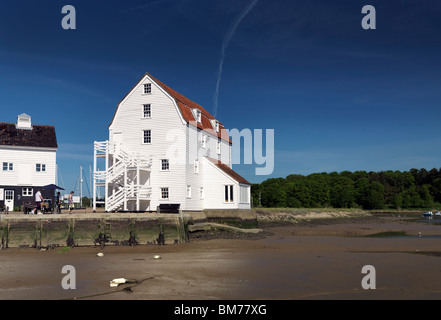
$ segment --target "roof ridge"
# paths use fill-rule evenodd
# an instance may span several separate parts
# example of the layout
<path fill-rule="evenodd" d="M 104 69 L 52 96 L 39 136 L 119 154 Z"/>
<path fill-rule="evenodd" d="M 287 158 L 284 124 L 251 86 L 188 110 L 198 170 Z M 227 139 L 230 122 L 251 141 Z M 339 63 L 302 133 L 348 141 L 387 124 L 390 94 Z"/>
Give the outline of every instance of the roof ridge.
<path fill-rule="evenodd" d="M 192 107 L 187 104 L 190 104 L 195 105 L 202 113 L 203 114 L 208 118 L 212 120 L 216 118 L 207 111 L 204 107 L 183 95 L 164 83 L 149 73 L 147 71 L 146 75 L 147 75 L 151 78 L 165 90 L 176 100 L 183 104 L 191 109 Z"/>
<path fill-rule="evenodd" d="M 53 125 L 46 125 L 32 124 L 32 126 L 45 127 L 51 127 L 55 128 L 55 126 Z M 13 126 L 17 125 L 17 123 L 5 122 L 0 122 L 0 124 L 7 125 L 15 125 Z"/>
<path fill-rule="evenodd" d="M 230 177 L 236 181 L 240 183 L 247 184 L 251 185 L 251 184 L 248 180 L 244 178 L 239 174 L 227 165 L 222 162 L 221 160 L 212 158 L 208 156 L 203 156 L 208 160 L 214 165 L 217 167 Z"/>
<path fill-rule="evenodd" d="M 146 71 L 143 76 L 132 88 L 119 103 L 111 121 L 109 128 L 113 123 L 120 106 L 127 97 L 132 93 L 134 89 L 138 87 L 144 79 L 149 78 L 153 82 L 173 100 L 184 121 L 189 124 L 190 123 L 199 129 L 205 130 L 209 129 L 213 129 L 213 124 L 207 122 L 214 120 L 218 121 L 220 125 L 219 131 L 213 134 L 219 138 L 232 144 L 232 142 L 227 133 L 226 135 L 226 129 L 224 125 L 199 104 L 191 100 L 170 87 Z M 203 115 L 201 123 L 197 122 L 194 114 L 191 110 L 196 108 L 201 111 L 201 115 Z"/>

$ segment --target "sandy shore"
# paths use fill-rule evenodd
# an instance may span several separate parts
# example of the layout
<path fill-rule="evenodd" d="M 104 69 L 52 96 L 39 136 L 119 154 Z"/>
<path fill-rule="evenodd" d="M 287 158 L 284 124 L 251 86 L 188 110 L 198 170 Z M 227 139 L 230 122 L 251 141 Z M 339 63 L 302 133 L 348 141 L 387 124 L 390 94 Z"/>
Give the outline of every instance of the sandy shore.
<path fill-rule="evenodd" d="M 261 223 L 265 233 L 244 236 L 229 233 L 193 234 L 190 243 L 162 246 L 112 247 L 98 248 L 62 248 L 44 251 L 32 249 L 8 249 L 0 252 L 0 300 L 13 299 L 83 299 L 152 300 L 301 299 L 441 299 L 441 225 L 417 222 L 399 218 L 363 218 L 358 217 L 342 219 L 325 218 L 315 221 L 307 219 L 302 222 L 279 224 L 264 218 Z M 376 290 L 364 290 L 360 284 L 364 276 L 361 272 L 364 265 L 373 265 L 376 271 Z M 64 276 L 61 272 L 64 265 L 73 265 L 76 271 L 76 290 L 64 290 L 61 285 Z M 113 288 L 109 287 L 109 280 L 122 277 L 136 282 Z M 381 232 L 399 232 L 410 236 L 380 237 L 364 237 Z M 105 253 L 103 257 L 96 257 L 97 252 Z M 161 259 L 155 260 L 154 255 L 160 255 Z"/>

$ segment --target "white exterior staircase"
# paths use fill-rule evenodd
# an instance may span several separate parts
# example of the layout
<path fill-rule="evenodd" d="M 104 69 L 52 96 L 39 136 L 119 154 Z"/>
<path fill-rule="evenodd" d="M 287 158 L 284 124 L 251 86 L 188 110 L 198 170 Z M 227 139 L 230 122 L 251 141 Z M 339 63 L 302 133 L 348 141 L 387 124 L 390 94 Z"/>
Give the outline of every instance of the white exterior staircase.
<path fill-rule="evenodd" d="M 94 199 L 93 208 L 95 212 L 97 201 L 96 192 L 99 187 L 105 187 L 105 209 L 107 212 L 123 210 L 128 212 L 128 201 L 134 201 L 136 205 L 136 210 L 139 211 L 139 202 L 151 200 L 152 189 L 148 184 L 140 185 L 140 176 L 141 172 L 151 172 L 152 162 L 151 158 L 147 159 L 138 153 L 127 153 L 121 145 L 112 144 L 107 141 L 94 143 L 94 182 L 93 195 Z M 100 171 L 97 167 L 97 162 L 100 158 L 105 160 L 105 170 Z"/>

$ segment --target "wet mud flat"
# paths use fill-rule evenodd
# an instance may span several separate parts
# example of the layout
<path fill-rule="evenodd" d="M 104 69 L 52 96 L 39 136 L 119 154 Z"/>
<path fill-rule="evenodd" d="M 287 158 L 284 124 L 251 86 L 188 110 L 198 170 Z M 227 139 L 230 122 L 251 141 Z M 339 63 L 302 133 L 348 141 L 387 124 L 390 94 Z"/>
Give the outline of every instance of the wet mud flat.
<path fill-rule="evenodd" d="M 57 248 L 53 250 L 40 251 L 33 249 L 16 248 L 0 251 L 0 299 L 87 299 L 150 300 L 313 299 L 441 299 L 441 267 L 439 239 L 424 236 L 441 234 L 440 226 L 402 221 L 398 219 L 380 218 L 372 220 L 333 223 L 330 219 L 323 224 L 306 225 L 286 224 L 263 228 L 264 234 L 238 234 L 220 229 L 205 233 L 201 232 L 190 233 L 188 242 L 169 245 L 151 245 Z M 77 272 L 77 290 L 63 290 L 61 286 L 61 268 L 68 264 L 74 266 Z M 376 268 L 377 286 L 375 290 L 364 290 L 360 284 L 364 275 L 360 272 L 365 265 L 372 265 Z M 412 234 L 422 233 L 423 237 L 365 237 L 369 234 L 378 234 L 385 231 Z M 109 280 L 120 277 L 129 279 L 134 282 L 114 288 L 109 287 Z M 103 252 L 103 257 L 97 257 L 97 252 Z M 154 255 L 159 255 L 162 259 L 155 259 Z"/>

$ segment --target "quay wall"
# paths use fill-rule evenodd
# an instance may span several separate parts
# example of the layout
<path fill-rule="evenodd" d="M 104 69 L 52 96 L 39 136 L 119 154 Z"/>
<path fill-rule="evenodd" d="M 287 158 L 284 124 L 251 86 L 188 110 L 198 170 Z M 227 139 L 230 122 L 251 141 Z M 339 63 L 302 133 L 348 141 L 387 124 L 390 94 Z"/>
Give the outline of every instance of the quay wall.
<path fill-rule="evenodd" d="M 258 228 L 257 215 L 256 210 L 238 209 L 209 209 L 211 210 L 195 211 L 184 211 L 184 217 L 190 221 L 190 223 L 207 222 L 212 222 L 224 224 L 242 228 Z"/>
<path fill-rule="evenodd" d="M 49 248 L 69 246 L 102 246 L 164 244 L 182 243 L 188 241 L 188 227 L 185 221 L 178 215 L 163 215 L 131 214 L 126 213 L 122 214 L 92 214 L 84 215 L 80 214 L 48 215 L 23 215 L 13 214 L 0 216 L 0 245 L 2 249 L 11 248 Z"/>
<path fill-rule="evenodd" d="M 203 222 L 213 222 L 225 224 L 241 228 L 257 228 L 257 216 L 255 210 L 221 210 L 185 211 L 178 214 L 132 213 L 125 212 L 117 213 L 107 213 L 103 212 L 97 213 L 75 210 L 80 213 L 55 215 L 51 214 L 43 215 L 7 214 L 0 214 L 0 248 L 49 248 L 69 246 L 101 246 L 167 244 L 183 243 L 189 241 L 188 225 Z"/>

